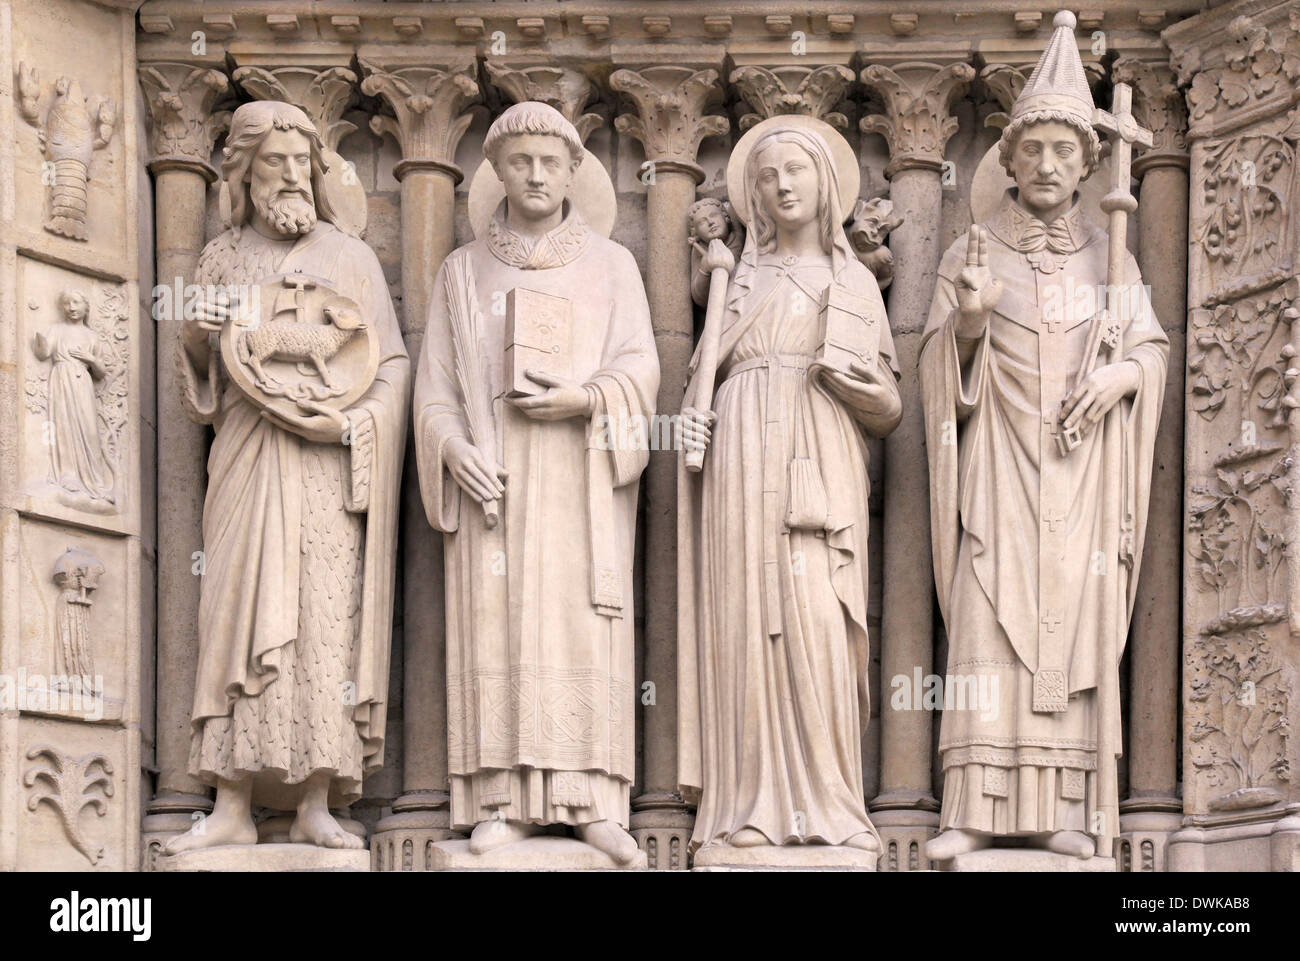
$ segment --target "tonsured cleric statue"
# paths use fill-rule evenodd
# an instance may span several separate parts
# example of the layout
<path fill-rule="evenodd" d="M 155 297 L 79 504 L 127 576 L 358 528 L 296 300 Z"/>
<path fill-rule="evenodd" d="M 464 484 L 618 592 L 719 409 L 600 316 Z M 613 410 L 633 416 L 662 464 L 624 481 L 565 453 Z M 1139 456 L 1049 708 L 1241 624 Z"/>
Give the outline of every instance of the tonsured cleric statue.
<path fill-rule="evenodd" d="M 446 535 L 448 738 L 452 826 L 471 833 L 468 850 L 477 856 L 524 841 L 553 825 L 571 825 L 579 840 L 624 866 L 640 854 L 627 828 L 634 763 L 633 553 L 638 482 L 649 450 L 607 443 L 608 425 L 649 421 L 660 377 L 645 289 L 632 254 L 587 225 L 573 182 L 586 153 L 572 124 L 545 103 L 525 102 L 508 108 L 489 128 L 483 150 L 506 194 L 476 241 L 458 249 L 444 263 L 435 282 L 415 392 L 415 428 L 424 506 L 432 526 Z"/>
<path fill-rule="evenodd" d="M 1120 748 L 1118 673 L 1141 561 L 1153 456 L 1168 354 L 1168 341 L 1155 319 L 1136 264 L 1124 247 L 1125 214 L 1136 206 L 1128 192 L 1128 149 L 1141 135 L 1126 112 L 1128 90 L 1117 87 L 1115 116 L 1095 110 L 1074 37 L 1074 16 L 1058 12 L 1052 39 L 1015 105 L 1000 144 L 1000 158 L 1016 184 L 988 223 L 975 226 L 944 255 L 919 361 L 930 471 L 934 570 L 949 639 L 948 678 L 993 673 L 999 698 L 993 709 L 944 711 L 940 741 L 945 777 L 940 835 L 927 844 L 927 856 L 940 862 L 1015 835 L 1047 850 L 1083 858 L 1107 854 L 1118 826 L 1115 767 Z M 1098 167 L 1100 148 L 1095 126 L 1117 133 L 1112 163 L 1115 184 L 1101 206 L 1110 216 L 1109 238 L 1082 212 L 1075 188 Z"/>

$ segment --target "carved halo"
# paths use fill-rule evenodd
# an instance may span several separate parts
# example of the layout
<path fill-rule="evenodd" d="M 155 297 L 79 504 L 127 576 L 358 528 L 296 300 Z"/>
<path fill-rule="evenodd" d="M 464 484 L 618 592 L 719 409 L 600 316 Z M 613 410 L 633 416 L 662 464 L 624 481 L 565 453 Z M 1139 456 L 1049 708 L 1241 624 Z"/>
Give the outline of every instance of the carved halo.
<path fill-rule="evenodd" d="M 607 170 L 588 149 L 575 175 L 568 197 L 590 229 L 601 236 L 608 237 L 615 222 L 617 202 L 615 192 Z M 486 236 L 488 223 L 505 195 L 504 187 L 486 158 L 479 166 L 471 181 L 468 202 L 469 219 L 476 240 Z"/>
<path fill-rule="evenodd" d="M 745 164 L 750 153 L 759 140 L 774 129 L 784 126 L 806 127 L 819 134 L 827 144 L 838 177 L 841 213 L 847 218 L 852 212 L 860 187 L 860 172 L 857 158 L 852 148 L 841 134 L 824 121 L 806 115 L 783 115 L 769 118 L 755 125 L 740 138 L 731 154 L 727 169 L 727 184 L 729 200 L 738 219 L 748 227 L 750 218 L 743 183 Z"/>

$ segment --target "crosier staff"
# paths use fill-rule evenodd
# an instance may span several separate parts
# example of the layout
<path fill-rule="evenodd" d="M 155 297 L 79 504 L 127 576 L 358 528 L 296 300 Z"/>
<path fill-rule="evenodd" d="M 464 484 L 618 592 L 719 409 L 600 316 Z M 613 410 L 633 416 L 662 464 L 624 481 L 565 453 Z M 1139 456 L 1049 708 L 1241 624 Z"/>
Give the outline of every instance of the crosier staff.
<path fill-rule="evenodd" d="M 1138 125 L 1131 111 L 1131 86 L 1118 82 L 1114 87 L 1111 112 L 1096 108 L 1092 124 L 1111 136 L 1111 187 L 1100 203 L 1100 209 L 1108 215 L 1108 247 L 1106 305 L 1098 314 L 1089 330 L 1082 366 L 1072 386 L 1072 390 L 1087 379 L 1095 370 L 1103 341 L 1114 359 L 1122 355 L 1123 303 L 1120 291 L 1123 286 L 1126 260 L 1128 215 L 1136 210 L 1137 203 L 1130 190 L 1132 145 L 1137 143 L 1150 148 L 1153 143 L 1152 133 Z M 1086 423 L 1081 421 L 1072 426 L 1062 425 L 1055 437 L 1062 457 L 1081 445 Z"/>
<path fill-rule="evenodd" d="M 1138 125 L 1131 111 L 1131 87 L 1120 82 L 1114 86 L 1111 112 L 1095 109 L 1093 125 L 1111 136 L 1111 184 L 1099 206 L 1109 217 L 1106 304 L 1090 326 L 1082 366 L 1073 386 L 1083 383 L 1094 372 L 1103 341 L 1115 360 L 1123 354 L 1122 337 L 1125 305 L 1121 295 L 1125 279 L 1128 216 L 1138 205 L 1130 190 L 1132 144 L 1138 143 L 1149 148 L 1153 142 L 1152 133 Z M 1097 698 L 1098 714 L 1097 759 L 1099 824 L 1089 826 L 1097 839 L 1097 852 L 1109 857 L 1117 834 L 1118 822 L 1116 758 L 1120 747 L 1115 741 L 1110 718 L 1118 715 L 1118 638 L 1122 632 L 1122 624 L 1118 630 L 1101 630 L 1098 653 Z M 1082 421 L 1070 428 L 1063 426 L 1056 436 L 1062 457 L 1080 445 L 1086 424 Z M 1128 610 L 1122 595 L 1118 607 L 1122 619 Z"/>

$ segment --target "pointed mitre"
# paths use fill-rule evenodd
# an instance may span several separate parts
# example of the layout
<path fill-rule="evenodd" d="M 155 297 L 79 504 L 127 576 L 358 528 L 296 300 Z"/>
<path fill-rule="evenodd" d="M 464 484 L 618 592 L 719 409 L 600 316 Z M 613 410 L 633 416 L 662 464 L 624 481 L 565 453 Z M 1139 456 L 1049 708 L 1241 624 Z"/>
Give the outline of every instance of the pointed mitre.
<path fill-rule="evenodd" d="M 1091 126 L 1094 115 L 1094 104 L 1077 46 L 1074 34 L 1077 21 L 1073 13 L 1063 10 L 1057 13 L 1053 21 L 1054 31 L 1048 44 L 1011 111 L 1011 122 L 1029 114 L 1044 111 L 1057 111 L 1064 112 L 1080 120 L 1085 127 Z"/>

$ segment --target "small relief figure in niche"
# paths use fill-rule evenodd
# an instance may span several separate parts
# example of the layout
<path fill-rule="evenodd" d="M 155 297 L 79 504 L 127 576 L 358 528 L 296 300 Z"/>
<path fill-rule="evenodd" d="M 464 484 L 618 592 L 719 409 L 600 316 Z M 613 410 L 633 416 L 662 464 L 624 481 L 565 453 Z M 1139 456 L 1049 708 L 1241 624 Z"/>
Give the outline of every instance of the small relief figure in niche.
<path fill-rule="evenodd" d="M 48 382 L 48 417 L 44 437 L 50 451 L 51 481 L 59 487 L 59 500 L 67 505 L 98 512 L 112 511 L 115 505 L 114 472 L 100 435 L 95 383 L 104 379 L 106 369 L 102 346 L 95 331 L 88 326 L 89 302 L 84 293 L 66 289 L 58 298 L 61 321 L 47 331 L 35 333 L 32 348 L 38 359 L 52 361 Z"/>
<path fill-rule="evenodd" d="M 89 593 L 99 588 L 99 580 L 105 572 L 104 564 L 86 551 L 70 547 L 56 561 L 52 577 L 59 590 L 56 612 L 58 643 L 56 650 L 56 673 L 88 685 L 95 674 L 89 620 L 89 610 L 93 602 Z"/>
<path fill-rule="evenodd" d="M 709 292 L 710 271 L 703 266 L 703 258 L 712 240 L 721 240 L 731 252 L 735 261 L 739 259 L 743 247 L 744 233 L 728 203 L 716 198 L 703 198 L 692 204 L 688 211 L 688 238 L 691 249 L 691 291 L 694 302 L 699 306 L 705 306 Z"/>

